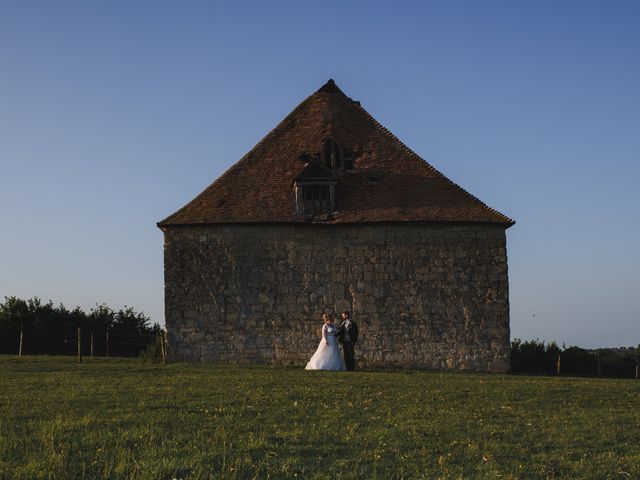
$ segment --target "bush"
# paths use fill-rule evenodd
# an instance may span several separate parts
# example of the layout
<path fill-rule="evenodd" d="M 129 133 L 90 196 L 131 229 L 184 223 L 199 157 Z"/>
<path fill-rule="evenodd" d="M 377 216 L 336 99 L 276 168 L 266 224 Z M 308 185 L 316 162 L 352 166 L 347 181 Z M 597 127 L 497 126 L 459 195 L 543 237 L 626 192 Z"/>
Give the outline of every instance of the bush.
<path fill-rule="evenodd" d="M 561 351 L 557 344 L 553 342 L 546 344 L 538 339 L 524 342 L 519 339 L 513 339 L 511 346 L 511 355 L 512 371 L 519 372 L 547 374 L 551 374 L 555 372 L 558 355 Z"/>
<path fill-rule="evenodd" d="M 160 344 L 157 338 L 156 340 L 150 342 L 139 354 L 139 358 L 147 363 L 162 363 L 162 353 Z"/>
<path fill-rule="evenodd" d="M 580 347 L 573 346 L 563 350 L 561 358 L 561 372 L 570 375 L 597 375 L 598 371 L 598 360 L 596 354 Z"/>

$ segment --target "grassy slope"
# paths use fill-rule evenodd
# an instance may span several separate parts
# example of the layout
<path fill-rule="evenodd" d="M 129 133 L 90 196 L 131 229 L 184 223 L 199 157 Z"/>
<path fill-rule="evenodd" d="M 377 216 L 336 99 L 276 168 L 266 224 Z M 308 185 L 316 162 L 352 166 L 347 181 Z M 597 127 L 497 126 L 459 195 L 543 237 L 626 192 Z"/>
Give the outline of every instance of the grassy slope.
<path fill-rule="evenodd" d="M 369 372 L 306 372 L 299 369 L 189 365 L 146 365 L 135 361 L 99 360 L 78 365 L 69 358 L 26 357 L 21 360 L 0 355 L 0 478 L 366 478 L 640 478 L 640 382 L 625 380 L 559 378 L 407 371 Z"/>

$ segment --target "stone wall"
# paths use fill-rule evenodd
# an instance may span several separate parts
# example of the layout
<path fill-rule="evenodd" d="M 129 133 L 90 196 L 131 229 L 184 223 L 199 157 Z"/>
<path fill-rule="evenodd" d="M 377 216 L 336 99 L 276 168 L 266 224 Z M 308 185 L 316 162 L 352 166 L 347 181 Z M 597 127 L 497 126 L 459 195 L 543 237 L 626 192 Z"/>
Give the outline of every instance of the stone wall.
<path fill-rule="evenodd" d="M 360 340 L 356 350 L 358 367 L 405 367 L 505 371 L 509 369 L 509 315 L 505 226 L 473 224 L 404 224 L 310 225 L 229 225 L 173 228 L 165 230 L 165 305 L 171 357 L 175 360 L 246 363 L 277 363 L 304 366 L 317 347 L 320 337 L 321 313 L 351 310 L 360 330 Z"/>

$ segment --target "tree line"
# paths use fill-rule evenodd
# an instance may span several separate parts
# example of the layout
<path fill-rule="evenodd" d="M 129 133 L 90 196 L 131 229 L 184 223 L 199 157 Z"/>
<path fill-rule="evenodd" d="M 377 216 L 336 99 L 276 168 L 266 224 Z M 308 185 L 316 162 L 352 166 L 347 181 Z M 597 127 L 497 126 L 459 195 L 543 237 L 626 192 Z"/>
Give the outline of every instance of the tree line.
<path fill-rule="evenodd" d="M 152 323 L 148 316 L 129 307 L 116 310 L 104 304 L 98 305 L 86 312 L 79 307 L 69 310 L 62 304 L 56 305 L 50 300 L 45 304 L 37 297 L 25 300 L 12 296 L 6 298 L 0 305 L 0 354 L 16 354 L 22 342 L 22 354 L 76 355 L 78 350 L 78 328 L 80 333 L 82 355 L 88 355 L 90 351 L 98 356 L 118 356 L 123 357 L 158 356 L 156 342 L 161 331 L 159 324 Z M 585 349 L 575 346 L 561 347 L 555 342 L 546 343 L 538 339 L 527 341 L 515 338 L 511 343 L 511 371 L 515 373 L 599 376 L 628 378 L 636 376 L 640 365 L 640 345 L 636 348 L 611 348 Z"/>
<path fill-rule="evenodd" d="M 90 348 L 96 356 L 117 356 L 126 357 L 139 356 L 142 351 L 156 339 L 161 330 L 158 323 L 151 324 L 150 318 L 142 312 L 136 312 L 131 306 L 116 310 L 104 304 L 98 305 L 86 312 L 79 307 L 68 309 L 63 304 L 55 305 L 51 301 L 44 303 L 37 297 L 25 300 L 12 296 L 6 298 L 0 305 L 0 353 L 16 354 L 21 341 L 23 354 L 76 355 L 78 346 L 78 328 L 80 332 L 83 354 L 88 355 Z"/>
<path fill-rule="evenodd" d="M 551 375 L 555 374 L 585 376 L 599 376 L 625 378 L 632 378 L 637 376 L 640 365 L 640 347 L 629 347 L 586 349 L 575 346 L 561 347 L 555 342 L 546 343 L 538 339 L 527 341 L 515 338 L 511 343 L 511 371 L 517 373 L 542 374 Z"/>

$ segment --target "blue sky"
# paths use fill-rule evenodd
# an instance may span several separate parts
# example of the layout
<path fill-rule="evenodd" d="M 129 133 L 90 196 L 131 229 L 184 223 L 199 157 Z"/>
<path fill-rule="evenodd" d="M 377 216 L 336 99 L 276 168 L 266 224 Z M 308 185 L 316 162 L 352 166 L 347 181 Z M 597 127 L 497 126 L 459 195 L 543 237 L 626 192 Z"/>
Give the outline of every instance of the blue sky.
<path fill-rule="evenodd" d="M 163 322 L 163 236 L 154 224 L 183 205 L 250 149 L 296 105 L 330 78 L 433 166 L 490 205 L 518 221 L 508 232 L 512 335 L 589 346 L 632 345 L 640 344 L 640 214 L 640 1 L 567 1 L 315 2 L 1 2 L 0 17 L 0 296 L 38 297 L 87 308 L 103 301 L 115 307 L 130 305 Z"/>

